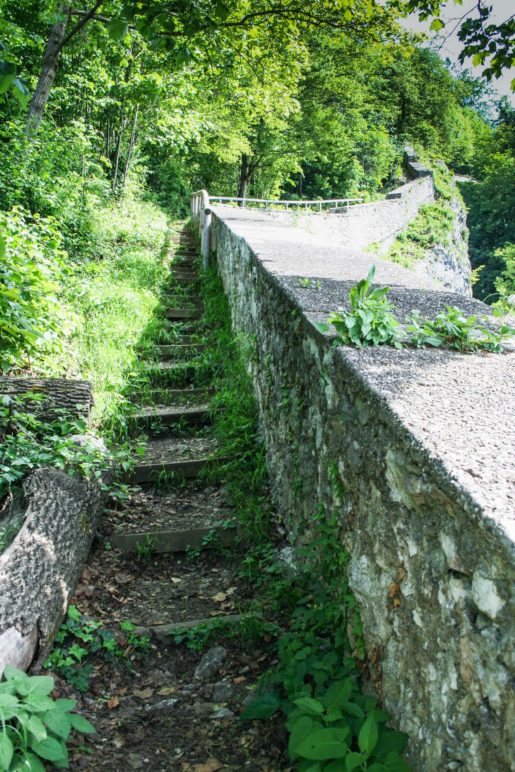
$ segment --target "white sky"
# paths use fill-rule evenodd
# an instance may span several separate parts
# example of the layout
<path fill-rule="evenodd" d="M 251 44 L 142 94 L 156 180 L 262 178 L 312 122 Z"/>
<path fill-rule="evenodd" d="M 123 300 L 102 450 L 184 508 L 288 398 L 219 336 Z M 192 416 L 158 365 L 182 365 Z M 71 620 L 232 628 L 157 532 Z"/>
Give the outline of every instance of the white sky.
<path fill-rule="evenodd" d="M 437 35 L 429 30 L 431 19 L 419 23 L 417 14 L 413 14 L 402 22 L 403 26 L 417 32 L 426 32 L 429 36 L 428 44 L 431 39 L 436 43 L 436 47 L 443 59 L 448 58 L 459 66 L 458 58 L 462 45 L 457 36 L 457 28 L 443 44 L 439 50 L 439 45 L 457 24 L 460 17 L 476 5 L 475 0 L 464 0 L 461 6 L 455 4 L 453 0 L 449 0 L 441 16 L 442 20 L 446 23 L 446 27 Z M 492 20 L 498 23 L 504 21 L 515 12 L 515 4 L 513 0 L 489 0 L 488 5 L 493 7 Z M 512 79 L 515 75 L 513 69 L 504 73 L 502 77 L 491 81 L 493 88 L 501 95 L 508 96 L 511 102 L 515 105 L 515 94 L 511 92 L 510 85 Z M 462 68 L 470 70 L 476 76 L 481 76 L 482 67 L 472 67 L 471 59 L 466 59 Z"/>

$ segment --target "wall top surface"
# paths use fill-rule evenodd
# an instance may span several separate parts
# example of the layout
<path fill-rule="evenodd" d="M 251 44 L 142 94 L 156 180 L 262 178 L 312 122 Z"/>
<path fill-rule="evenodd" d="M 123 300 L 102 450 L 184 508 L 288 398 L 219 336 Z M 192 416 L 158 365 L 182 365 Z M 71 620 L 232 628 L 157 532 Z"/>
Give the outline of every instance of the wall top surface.
<path fill-rule="evenodd" d="M 478 513 L 482 510 L 496 531 L 515 541 L 515 485 L 513 460 L 515 456 L 515 354 L 461 354 L 445 350 L 425 349 L 421 350 L 380 347 L 361 350 L 341 346 L 338 353 L 351 367 L 373 400 L 378 398 L 394 414 L 402 430 L 408 430 L 416 446 L 439 464 L 446 480 L 474 503 Z M 489 308 L 480 302 L 436 288 L 426 276 L 361 252 L 327 245 L 317 237 L 278 218 L 275 213 L 218 206 L 213 212 L 234 234 L 245 241 L 261 265 L 311 323 L 325 320 L 328 312 L 344 305 L 350 286 L 365 276 L 372 262 L 377 266 L 376 282 L 392 286 L 390 298 L 402 320 L 416 308 L 425 316 L 433 316 L 448 304 L 458 306 L 467 314 L 489 314 Z M 307 288 L 299 282 L 299 276 L 320 279 Z"/>

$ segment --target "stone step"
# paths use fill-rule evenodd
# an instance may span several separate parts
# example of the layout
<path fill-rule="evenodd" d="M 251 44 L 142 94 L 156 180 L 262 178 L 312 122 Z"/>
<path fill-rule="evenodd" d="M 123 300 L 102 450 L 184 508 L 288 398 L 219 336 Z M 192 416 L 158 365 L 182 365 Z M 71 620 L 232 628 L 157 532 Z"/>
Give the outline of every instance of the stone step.
<path fill-rule="evenodd" d="M 170 388 L 154 389 L 150 391 L 149 395 L 154 404 L 165 404 L 169 402 L 173 404 L 182 404 L 186 405 L 192 402 L 198 403 L 199 400 L 204 400 L 213 395 L 213 389 L 207 387 L 189 388 Z"/>
<path fill-rule="evenodd" d="M 137 426 L 147 426 L 154 421 L 159 421 L 159 423 L 165 426 L 172 426 L 179 423 L 196 424 L 204 424 L 208 422 L 210 418 L 210 412 L 208 403 L 187 406 L 169 406 L 163 405 L 143 407 L 133 416 Z"/>
<path fill-rule="evenodd" d="M 180 357 L 189 354 L 197 354 L 206 350 L 207 344 L 182 342 L 175 344 L 163 344 L 155 346 L 156 354 L 162 358 Z"/>
<path fill-rule="evenodd" d="M 160 624 L 136 627 L 135 632 L 142 635 L 153 635 L 160 641 L 164 643 L 169 642 L 170 636 L 183 630 L 187 630 L 201 626 L 203 627 L 215 624 L 221 624 L 230 626 L 239 624 L 242 619 L 242 614 L 232 614 L 230 615 L 219 615 L 194 619 L 185 620 L 181 622 L 172 622 Z"/>
<path fill-rule="evenodd" d="M 165 318 L 171 321 L 180 321 L 186 319 L 200 320 L 204 309 L 200 307 L 192 308 L 174 308 L 170 307 L 165 310 Z"/>
<path fill-rule="evenodd" d="M 197 528 L 190 528 L 183 530 L 168 530 L 146 531 L 138 533 L 121 533 L 109 537 L 110 545 L 125 552 L 137 552 L 142 549 L 147 549 L 151 553 L 171 553 L 184 552 L 189 549 L 212 549 L 220 546 L 225 547 L 232 546 L 235 542 L 237 534 L 237 527 L 219 527 L 206 526 Z"/>
<path fill-rule="evenodd" d="M 180 439 L 176 438 L 157 439 L 149 441 L 147 445 L 143 456 L 133 469 L 129 479 L 131 483 L 143 483 L 158 482 L 160 477 L 166 473 L 174 473 L 186 478 L 195 478 L 205 469 L 212 468 L 228 461 L 227 457 L 213 457 L 216 450 L 216 441 L 211 438 L 197 437 Z"/>
<path fill-rule="evenodd" d="M 185 360 L 172 361 L 166 360 L 153 362 L 147 361 L 142 371 L 146 378 L 157 387 L 176 386 L 176 387 L 185 386 L 192 383 L 196 377 L 203 377 L 203 383 L 211 371 L 209 366 L 197 359 L 189 359 Z"/>

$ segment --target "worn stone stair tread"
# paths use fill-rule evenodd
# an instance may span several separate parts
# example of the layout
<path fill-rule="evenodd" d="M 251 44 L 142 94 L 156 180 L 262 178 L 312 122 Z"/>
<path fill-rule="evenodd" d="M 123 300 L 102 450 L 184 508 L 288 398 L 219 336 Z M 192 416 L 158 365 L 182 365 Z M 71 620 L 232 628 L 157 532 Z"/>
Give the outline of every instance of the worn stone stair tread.
<path fill-rule="evenodd" d="M 209 405 L 204 403 L 191 406 L 185 406 L 173 407 L 164 405 L 143 407 L 133 417 L 138 424 L 151 422 L 154 419 L 158 419 L 165 425 L 170 425 L 184 421 L 188 423 L 198 423 L 207 422 L 210 416 L 210 412 Z"/>
<path fill-rule="evenodd" d="M 207 344 L 190 342 L 180 342 L 182 343 L 164 344 L 158 344 L 155 348 L 157 354 L 162 357 L 168 357 L 180 354 L 184 354 L 190 352 L 199 353 L 206 350 Z"/>
<path fill-rule="evenodd" d="M 156 638 L 162 642 L 166 642 L 170 635 L 181 630 L 188 630 L 200 626 L 210 625 L 214 622 L 230 625 L 240 623 L 242 619 L 242 614 L 232 614 L 230 615 L 219 615 L 186 620 L 179 622 L 173 622 L 151 625 L 141 626 L 137 626 L 135 630 L 136 634 L 147 635 L 153 634 Z"/>
<path fill-rule="evenodd" d="M 159 404 L 163 406 L 176 403 L 183 405 L 191 401 L 198 402 L 199 399 L 204 400 L 212 396 L 214 392 L 212 388 L 207 387 L 183 388 L 168 388 L 166 387 L 153 389 L 148 392 L 148 398 L 152 405 Z M 139 405 L 142 404 L 141 398 L 146 401 L 147 395 L 145 392 L 140 399 Z M 137 399 L 139 395 L 135 394 L 133 398 Z"/>
<path fill-rule="evenodd" d="M 139 548 L 148 546 L 152 553 L 169 553 L 184 552 L 189 548 L 211 549 L 217 546 L 231 546 L 235 541 L 237 533 L 237 527 L 224 527 L 207 524 L 203 526 L 194 528 L 187 528 L 183 530 L 173 529 L 164 529 L 143 531 L 132 533 L 120 533 L 110 536 L 108 540 L 112 547 L 129 552 L 137 552 Z M 211 542 L 209 538 L 212 534 L 216 534 L 216 542 Z"/>
<path fill-rule="evenodd" d="M 197 320 L 202 317 L 203 310 L 201 307 L 191 308 L 172 308 L 168 307 L 165 312 L 165 317 L 170 320 L 194 319 Z"/>
<path fill-rule="evenodd" d="M 199 368 L 202 364 L 201 360 L 197 358 L 193 359 L 189 359 L 169 360 L 147 361 L 144 368 L 147 373 L 158 373 L 185 372 L 195 370 Z"/>
<path fill-rule="evenodd" d="M 228 461 L 229 457 L 219 457 L 215 455 L 217 444 L 213 438 L 197 437 L 156 439 L 147 443 L 144 456 L 134 468 L 131 477 L 132 482 L 139 483 L 156 481 L 163 472 L 178 473 L 187 478 L 195 478 L 204 468 L 213 467 Z"/>

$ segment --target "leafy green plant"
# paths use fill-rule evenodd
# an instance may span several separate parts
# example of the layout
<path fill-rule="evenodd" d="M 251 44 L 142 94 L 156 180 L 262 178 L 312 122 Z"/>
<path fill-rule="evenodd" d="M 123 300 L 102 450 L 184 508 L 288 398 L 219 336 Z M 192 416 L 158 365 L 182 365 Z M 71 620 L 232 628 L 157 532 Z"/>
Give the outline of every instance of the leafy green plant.
<path fill-rule="evenodd" d="M 92 439 L 91 443 L 79 444 L 72 438 L 77 435 L 87 435 L 88 430 L 85 421 L 74 416 L 67 411 L 56 411 L 55 420 L 46 420 L 39 415 L 37 407 L 42 398 L 41 394 L 28 393 L 14 399 L 6 395 L 0 397 L 0 500 L 12 487 L 32 470 L 42 466 L 47 466 L 69 471 L 88 478 L 93 477 L 99 479 L 104 469 L 108 466 L 111 456 L 98 448 Z M 29 402 L 31 412 L 26 411 Z"/>
<path fill-rule="evenodd" d="M 497 332 L 492 330 L 481 324 L 477 316 L 465 316 L 461 310 L 455 307 L 447 306 L 445 312 L 441 312 L 433 319 L 421 319 L 417 312 L 413 313 L 410 324 L 406 327 L 406 331 L 410 345 L 417 347 L 429 346 L 434 347 L 443 347 L 465 352 L 474 352 L 483 350 L 498 353 L 502 350 L 502 341 L 514 333 L 508 325 L 501 326 Z"/>
<path fill-rule="evenodd" d="M 16 770 L 28 770 L 32 772 L 45 772 L 45 762 L 50 762 L 56 768 L 68 768 L 68 754 L 66 743 L 72 731 L 77 731 L 83 734 L 95 733 L 95 729 L 88 720 L 73 711 L 76 705 L 75 701 L 70 699 L 52 699 L 51 694 L 54 689 L 54 679 L 49 676 L 29 676 L 22 671 L 8 665 L 3 672 L 3 680 L 0 684 L 0 769 L 10 772 Z"/>
<path fill-rule="evenodd" d="M 153 538 L 148 534 L 147 534 L 144 542 L 138 542 L 136 546 L 136 556 L 138 560 L 149 561 L 155 549 L 155 543 Z"/>
<path fill-rule="evenodd" d="M 398 331 L 399 324 L 392 313 L 393 309 L 386 297 L 389 291 L 388 287 L 372 287 L 376 269 L 373 264 L 366 278 L 358 282 L 349 292 L 350 311 L 336 312 L 331 314 L 328 321 L 334 326 L 342 343 L 359 347 L 375 345 L 392 345 L 396 347 L 401 346 Z M 327 332 L 330 328 L 325 324 L 319 324 L 321 331 Z"/>
<path fill-rule="evenodd" d="M 357 663 L 364 655 L 361 639 L 361 626 L 355 600 L 349 590 L 345 579 L 347 558 L 335 536 L 337 521 L 320 513 L 315 521 L 316 532 L 305 547 L 297 550 L 300 566 L 298 573 L 288 581 L 289 593 L 277 575 L 271 577 L 268 595 L 279 600 L 281 618 L 290 607 L 290 621 L 278 639 L 278 665 L 264 676 L 257 695 L 242 714 L 242 720 L 266 719 L 280 710 L 285 714 L 289 736 L 288 751 L 295 768 L 306 771 L 370 769 L 376 771 L 402 772 L 410 769 L 401 756 L 407 741 L 406 736 L 387 727 L 389 715 L 379 708 L 375 697 L 363 695 Z M 354 645 L 350 645 L 346 632 L 349 627 L 353 629 Z"/>
<path fill-rule="evenodd" d="M 5 373 L 15 365 L 25 365 L 61 344 L 63 331 L 70 330 L 71 316 L 62 303 L 59 294 L 64 268 L 64 255 L 61 236 L 54 220 L 31 215 L 19 207 L 15 207 L 9 212 L 0 212 L 0 371 Z"/>
<path fill-rule="evenodd" d="M 393 308 L 386 298 L 390 288 L 386 287 L 373 289 L 371 285 L 375 274 L 375 266 L 371 266 L 367 277 L 356 284 L 349 292 L 351 312 L 332 313 L 328 320 L 338 332 L 338 343 L 360 347 L 372 345 L 391 345 L 398 349 L 403 346 L 426 347 L 442 347 L 465 352 L 487 351 L 498 353 L 502 350 L 502 342 L 515 333 L 509 325 L 501 325 L 498 330 L 492 330 L 475 315 L 467 316 L 457 307 L 447 306 L 445 312 L 438 313 L 434 319 L 421 319 L 419 312 L 413 312 L 409 323 L 402 331 L 393 313 Z M 323 332 L 328 332 L 330 328 L 328 324 L 320 323 L 317 327 Z"/>
<path fill-rule="evenodd" d="M 67 611 L 67 615 L 56 636 L 52 650 L 44 662 L 44 667 L 58 674 L 78 690 L 84 692 L 88 690 L 89 680 L 93 667 L 91 660 L 92 655 L 100 655 L 110 660 L 127 662 L 135 654 L 146 654 L 151 646 L 149 638 L 136 632 L 136 627 L 129 621 L 120 622 L 121 636 L 116 636 L 110 631 L 103 629 L 100 622 L 84 617 L 75 605 L 70 605 Z"/>

